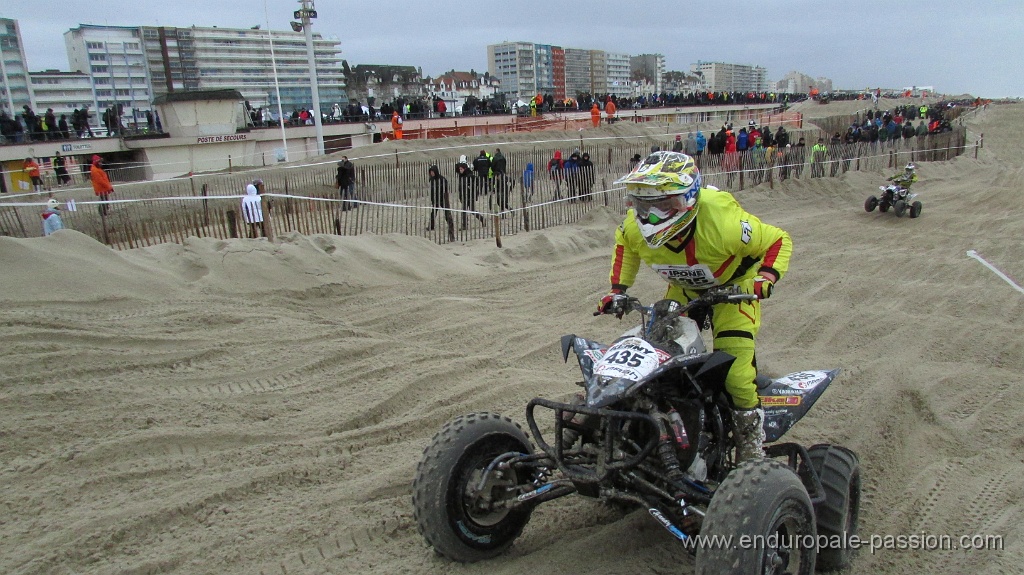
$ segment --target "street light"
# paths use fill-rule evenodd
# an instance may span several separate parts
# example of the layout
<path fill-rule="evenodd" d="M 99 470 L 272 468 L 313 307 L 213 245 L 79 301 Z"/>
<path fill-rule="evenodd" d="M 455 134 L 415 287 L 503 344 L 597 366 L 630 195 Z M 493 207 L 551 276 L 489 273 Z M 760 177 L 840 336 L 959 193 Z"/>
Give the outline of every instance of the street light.
<path fill-rule="evenodd" d="M 291 22 L 291 27 L 295 32 L 304 31 L 306 40 L 308 63 L 310 74 L 311 89 L 314 112 L 314 122 L 316 131 L 318 154 L 322 156 L 325 152 L 319 93 L 311 26 L 310 20 L 317 17 L 317 13 L 313 4 L 313 0 L 298 0 L 303 8 L 294 12 L 293 16 L 302 22 Z"/>

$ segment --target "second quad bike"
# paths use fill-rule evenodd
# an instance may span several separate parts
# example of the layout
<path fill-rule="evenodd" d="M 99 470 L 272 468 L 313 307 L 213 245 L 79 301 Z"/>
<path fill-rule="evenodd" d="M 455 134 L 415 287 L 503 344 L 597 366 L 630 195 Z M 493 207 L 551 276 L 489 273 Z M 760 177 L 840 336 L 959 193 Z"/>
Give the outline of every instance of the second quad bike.
<path fill-rule="evenodd" d="M 916 218 L 920 216 L 922 208 L 922 203 L 916 200 L 918 193 L 911 193 L 909 189 L 897 184 L 892 184 L 885 186 L 879 186 L 880 196 L 871 195 L 866 199 L 864 207 L 867 212 L 872 212 L 876 207 L 883 213 L 892 208 L 897 217 L 902 217 L 909 211 L 910 218 Z"/>
<path fill-rule="evenodd" d="M 768 458 L 737 463 L 734 426 L 724 380 L 735 357 L 720 351 L 707 351 L 694 317 L 718 304 L 747 305 L 754 298 L 733 286 L 713 289 L 687 304 L 662 299 L 650 307 L 622 294 L 615 302 L 617 314 L 639 312 L 643 322 L 609 346 L 571 334 L 561 337 L 563 359 L 575 354 L 583 375 L 583 392 L 567 403 L 538 397 L 528 402 L 525 413 L 529 434 L 510 418 L 490 412 L 460 416 L 444 426 L 425 449 L 413 482 L 413 507 L 419 531 L 438 554 L 462 563 L 494 558 L 513 544 L 539 504 L 573 494 L 644 510 L 695 555 L 697 574 L 811 574 L 815 571 L 849 567 L 853 550 L 820 542 L 857 533 L 862 474 L 856 453 L 836 445 L 821 444 L 810 446 L 778 442 L 823 393 L 840 370 L 807 370 L 757 382 L 764 411 Z M 734 544 L 708 544 L 726 537 Z M 754 545 L 737 544 L 745 535 Z"/>

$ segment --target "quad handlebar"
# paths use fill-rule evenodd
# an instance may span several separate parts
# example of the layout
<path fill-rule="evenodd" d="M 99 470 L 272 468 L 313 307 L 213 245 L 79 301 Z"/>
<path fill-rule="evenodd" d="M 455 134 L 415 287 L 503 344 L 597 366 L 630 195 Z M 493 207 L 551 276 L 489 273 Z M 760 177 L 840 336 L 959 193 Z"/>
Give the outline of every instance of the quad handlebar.
<path fill-rule="evenodd" d="M 701 307 L 708 307 L 722 303 L 739 303 L 743 301 L 750 301 L 759 299 L 756 295 L 743 293 L 738 285 L 730 285 L 708 289 L 698 297 L 684 304 L 679 304 L 680 308 L 673 311 L 680 315 Z M 646 316 L 653 311 L 654 306 L 644 306 L 639 299 L 625 294 L 615 294 L 610 304 L 603 310 L 594 312 L 594 316 L 606 314 L 614 314 L 619 318 L 633 311 L 637 311 Z"/>

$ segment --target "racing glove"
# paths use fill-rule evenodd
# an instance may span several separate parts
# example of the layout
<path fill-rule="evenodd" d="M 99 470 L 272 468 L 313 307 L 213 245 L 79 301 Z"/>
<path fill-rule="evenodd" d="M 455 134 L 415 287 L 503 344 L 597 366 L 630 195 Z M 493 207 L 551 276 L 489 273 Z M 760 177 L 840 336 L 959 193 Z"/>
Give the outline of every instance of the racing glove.
<path fill-rule="evenodd" d="M 624 303 L 626 298 L 622 289 L 613 288 L 607 295 L 603 296 L 598 305 L 598 309 L 595 315 L 608 314 L 614 313 L 620 320 L 625 311 Z"/>
<path fill-rule="evenodd" d="M 774 286 L 774 282 L 763 276 L 760 275 L 754 278 L 752 293 L 757 296 L 759 300 L 766 300 L 771 296 Z"/>
<path fill-rule="evenodd" d="M 738 285 L 742 293 L 755 295 L 759 301 L 767 299 L 771 296 L 774 286 L 774 282 L 763 275 L 757 275 L 755 277 L 741 281 Z"/>

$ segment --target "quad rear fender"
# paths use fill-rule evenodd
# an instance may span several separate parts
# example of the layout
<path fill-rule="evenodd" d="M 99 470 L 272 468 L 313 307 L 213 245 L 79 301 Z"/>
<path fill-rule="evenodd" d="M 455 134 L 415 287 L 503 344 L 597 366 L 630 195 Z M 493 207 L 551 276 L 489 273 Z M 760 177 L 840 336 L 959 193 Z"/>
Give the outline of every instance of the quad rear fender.
<path fill-rule="evenodd" d="M 765 412 L 764 428 L 767 442 L 775 442 L 809 411 L 812 406 L 838 374 L 840 369 L 830 370 L 810 370 L 793 373 L 775 379 L 764 389 L 759 389 L 758 393 Z"/>

